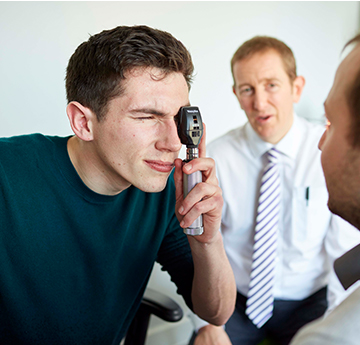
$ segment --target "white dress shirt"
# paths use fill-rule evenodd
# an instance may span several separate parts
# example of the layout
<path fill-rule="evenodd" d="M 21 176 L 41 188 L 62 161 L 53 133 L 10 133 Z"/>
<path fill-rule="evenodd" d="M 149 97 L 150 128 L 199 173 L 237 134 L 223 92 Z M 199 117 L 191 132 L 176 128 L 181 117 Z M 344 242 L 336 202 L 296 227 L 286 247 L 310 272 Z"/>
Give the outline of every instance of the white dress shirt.
<path fill-rule="evenodd" d="M 303 300 L 329 283 L 329 274 L 332 269 L 333 260 L 360 242 L 360 233 L 337 216 L 331 214 L 327 206 L 328 195 L 321 166 L 318 142 L 324 131 L 324 127 L 307 121 L 294 115 L 294 122 L 289 132 L 275 147 L 280 152 L 279 165 L 281 184 L 281 199 L 274 293 L 275 298 L 286 300 Z M 227 254 L 234 272 L 238 291 L 247 297 L 251 269 L 254 239 L 254 228 L 260 183 L 266 160 L 265 152 L 275 145 L 262 141 L 248 122 L 245 125 L 229 132 L 208 145 L 207 155 L 215 159 L 218 179 L 223 192 L 224 203 L 221 229 Z M 340 294 L 344 292 L 338 281 L 330 292 Z M 329 304 L 339 303 L 343 297 L 330 295 Z"/>

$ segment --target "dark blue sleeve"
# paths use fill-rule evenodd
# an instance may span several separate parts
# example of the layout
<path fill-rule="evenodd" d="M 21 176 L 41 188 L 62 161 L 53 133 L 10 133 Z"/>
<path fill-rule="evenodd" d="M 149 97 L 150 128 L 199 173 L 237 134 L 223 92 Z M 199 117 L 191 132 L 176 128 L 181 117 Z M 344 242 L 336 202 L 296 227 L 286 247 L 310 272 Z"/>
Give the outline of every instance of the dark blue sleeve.
<path fill-rule="evenodd" d="M 186 303 L 191 310 L 193 309 L 191 298 L 192 283 L 193 283 L 194 268 L 192 256 L 187 237 L 183 232 L 175 215 L 174 216 L 173 223 L 175 223 L 172 231 L 168 232 L 162 243 L 159 251 L 157 260 L 162 267 L 162 270 L 167 271 L 170 275 L 172 281 L 177 285 L 177 293 L 182 295 Z"/>
<path fill-rule="evenodd" d="M 191 292 L 192 288 L 194 269 L 193 261 L 190 246 L 187 237 L 180 226 L 175 214 L 175 188 L 173 178 L 173 174 L 171 174 L 169 178 L 168 189 L 168 201 L 163 209 L 168 218 L 168 223 L 166 232 L 158 253 L 157 262 L 162 266 L 162 270 L 166 271 L 170 274 L 171 280 L 177 285 L 177 293 L 181 294 L 189 308 L 192 310 Z"/>

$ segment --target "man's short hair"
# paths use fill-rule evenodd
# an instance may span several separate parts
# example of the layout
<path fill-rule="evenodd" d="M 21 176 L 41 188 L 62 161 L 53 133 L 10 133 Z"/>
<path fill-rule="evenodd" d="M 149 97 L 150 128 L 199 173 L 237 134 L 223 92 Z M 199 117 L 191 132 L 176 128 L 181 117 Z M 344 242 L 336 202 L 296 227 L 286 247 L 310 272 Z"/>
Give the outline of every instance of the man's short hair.
<path fill-rule="evenodd" d="M 235 81 L 233 69 L 235 63 L 242 60 L 252 56 L 257 53 L 261 53 L 265 52 L 269 50 L 275 50 L 280 56 L 283 62 L 284 67 L 286 72 L 289 77 L 290 81 L 293 82 L 297 76 L 296 67 L 296 63 L 294 55 L 291 49 L 283 42 L 275 38 L 266 36 L 256 36 L 251 39 L 243 43 L 237 50 L 233 56 L 231 63 L 231 69 L 235 86 Z"/>
<path fill-rule="evenodd" d="M 182 72 L 190 90 L 191 81 L 194 68 L 190 54 L 183 44 L 169 33 L 145 26 L 120 26 L 113 29 L 104 31 L 90 37 L 88 41 L 83 42 L 76 50 L 69 60 L 66 76 L 66 89 L 68 102 L 76 101 L 89 108 L 96 114 L 98 121 L 102 120 L 107 112 L 107 106 L 110 100 L 121 95 L 123 91 L 122 82 L 126 77 L 126 73 L 137 67 L 155 67 L 160 69 L 164 72 L 164 76 L 172 72 Z"/>
<path fill-rule="evenodd" d="M 346 96 L 348 100 L 350 111 L 352 115 L 352 120 L 350 132 L 350 143 L 355 147 L 360 147 L 360 66 L 359 66 L 355 80 L 351 87 L 347 90 L 347 94 Z M 354 43 L 358 45 L 360 42 L 360 34 L 358 34 L 345 45 L 346 47 Z"/>

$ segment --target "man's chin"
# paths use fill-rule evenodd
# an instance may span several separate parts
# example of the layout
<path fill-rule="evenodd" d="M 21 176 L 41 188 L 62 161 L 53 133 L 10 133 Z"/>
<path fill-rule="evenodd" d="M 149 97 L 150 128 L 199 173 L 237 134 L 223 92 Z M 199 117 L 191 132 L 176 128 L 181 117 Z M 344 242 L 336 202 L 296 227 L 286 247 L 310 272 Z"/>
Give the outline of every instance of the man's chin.
<path fill-rule="evenodd" d="M 338 202 L 334 200 L 329 197 L 328 203 L 328 207 L 331 212 L 336 215 L 340 217 L 348 222 L 359 230 L 360 230 L 360 215 L 357 208 L 344 202 Z"/>
<path fill-rule="evenodd" d="M 155 193 L 162 192 L 165 188 L 167 184 L 168 177 L 165 179 L 157 179 L 153 181 L 146 181 L 146 183 L 142 183 L 138 185 L 133 185 L 142 191 L 148 193 Z"/>
<path fill-rule="evenodd" d="M 327 203 L 329 209 L 332 213 L 341 217 L 345 219 L 344 216 L 347 216 L 342 213 L 344 213 L 339 202 L 338 202 L 329 196 L 328 203 L 328 205 Z"/>

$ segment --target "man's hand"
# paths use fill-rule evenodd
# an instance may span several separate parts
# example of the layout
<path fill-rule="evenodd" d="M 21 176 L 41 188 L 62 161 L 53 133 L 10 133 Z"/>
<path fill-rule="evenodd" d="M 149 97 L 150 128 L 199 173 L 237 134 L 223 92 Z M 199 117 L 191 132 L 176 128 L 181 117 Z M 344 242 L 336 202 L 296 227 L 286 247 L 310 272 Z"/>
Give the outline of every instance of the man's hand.
<path fill-rule="evenodd" d="M 199 158 L 193 160 L 185 164 L 179 159 L 175 159 L 175 168 L 174 177 L 176 189 L 176 204 L 175 211 L 181 227 L 185 228 L 189 226 L 203 213 L 204 233 L 199 236 L 194 236 L 194 239 L 203 243 L 210 243 L 218 236 L 221 222 L 221 215 L 223 203 L 222 192 L 218 184 L 214 159 L 206 158 L 206 151 L 205 142 L 206 134 L 204 123 L 204 133 L 199 146 Z M 183 173 L 190 174 L 197 171 L 202 171 L 203 182 L 197 184 L 190 192 L 184 200 L 183 197 Z"/>
<path fill-rule="evenodd" d="M 194 345 L 231 345 L 231 342 L 227 334 L 221 325 L 220 327 L 211 325 L 207 325 L 199 329 L 199 330 L 194 342 Z"/>
<path fill-rule="evenodd" d="M 236 291 L 235 279 L 224 248 L 220 230 L 223 201 L 222 192 L 217 182 L 215 163 L 212 159 L 206 158 L 205 139 L 205 125 L 204 132 L 199 148 L 199 157 L 183 165 L 180 159 L 176 159 L 174 176 L 176 191 L 176 201 L 175 212 L 183 229 L 189 226 L 203 213 L 204 234 L 196 236 L 187 236 L 191 248 L 194 265 L 194 276 L 192 290 L 193 311 L 202 319 L 214 325 L 223 325 L 233 313 L 235 307 Z M 202 171 L 203 181 L 197 184 L 183 201 L 183 172 L 189 174 L 197 171 Z"/>

